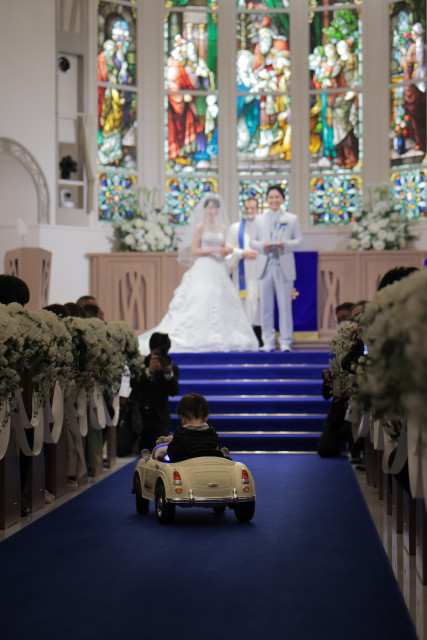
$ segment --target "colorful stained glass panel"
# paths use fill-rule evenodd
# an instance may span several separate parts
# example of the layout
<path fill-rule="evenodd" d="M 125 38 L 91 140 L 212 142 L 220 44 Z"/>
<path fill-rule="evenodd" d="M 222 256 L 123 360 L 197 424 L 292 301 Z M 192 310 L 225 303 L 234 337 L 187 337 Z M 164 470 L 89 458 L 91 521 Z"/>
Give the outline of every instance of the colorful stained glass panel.
<path fill-rule="evenodd" d="M 392 193 L 392 208 L 400 213 L 408 219 L 425 219 L 426 215 L 426 192 L 427 188 L 426 179 L 426 171 L 417 169 L 407 171 L 393 172 L 389 178 L 393 186 Z"/>
<path fill-rule="evenodd" d="M 346 174 L 348 175 L 331 175 L 313 176 L 310 181 L 310 204 L 311 224 L 316 225 L 330 225 L 347 224 L 352 221 L 353 213 L 363 208 L 363 203 L 361 189 L 361 177 L 356 175 Z"/>
<path fill-rule="evenodd" d="M 310 127 L 309 147 L 310 153 L 310 169 L 315 171 L 332 169 L 336 170 L 344 169 L 361 170 L 362 147 L 361 149 L 361 124 L 362 120 L 361 107 L 361 94 L 353 91 L 348 91 L 344 94 L 317 94 L 311 96 L 310 115 L 309 119 Z"/>
<path fill-rule="evenodd" d="M 391 165 L 397 165 L 420 164 L 424 162 L 427 149 L 426 112 L 426 82 L 427 76 L 425 34 L 425 0 L 413 3 L 401 2 L 393 3 L 390 7 L 390 78 L 392 86 L 390 93 L 390 157 Z"/>
<path fill-rule="evenodd" d="M 100 2 L 98 8 L 98 82 L 109 82 L 124 85 L 136 85 L 136 9 L 116 3 Z"/>
<path fill-rule="evenodd" d="M 110 221 L 119 217 L 123 217 L 136 208 L 138 202 L 138 198 L 136 189 L 137 179 L 135 175 L 126 175 L 108 172 L 108 173 L 98 173 L 98 212 L 100 220 Z"/>
<path fill-rule="evenodd" d="M 192 212 L 201 198 L 208 193 L 218 193 L 218 181 L 213 178 L 207 178 L 203 179 L 195 178 L 180 178 L 169 178 L 166 182 L 166 211 L 171 222 L 178 225 L 187 225 Z"/>
<path fill-rule="evenodd" d="M 167 72 L 165 76 L 165 89 L 174 91 L 179 90 L 189 91 L 193 90 L 208 91 L 214 91 L 216 87 L 217 59 L 217 25 L 216 14 L 197 12 L 170 12 L 166 18 L 164 34 L 165 54 L 165 65 Z"/>
<path fill-rule="evenodd" d="M 168 94 L 166 101 L 167 144 L 165 152 L 167 165 L 166 171 L 175 173 L 199 171 L 217 170 L 218 140 L 217 120 L 218 112 L 217 95 L 202 96 L 175 94 Z"/>
<path fill-rule="evenodd" d="M 258 1 L 250 0 L 236 0 L 238 10 L 239 9 L 248 9 L 254 11 L 261 9 L 286 9 L 290 7 L 291 0 L 262 0 Z"/>
<path fill-rule="evenodd" d="M 289 36 L 289 17 L 287 13 L 268 14 L 242 13 L 237 15 L 237 60 L 236 87 L 238 92 L 256 91 L 264 93 L 288 91 L 291 76 Z"/>
<path fill-rule="evenodd" d="M 137 97 L 135 92 L 117 89 L 114 85 L 105 88 L 102 101 L 98 132 L 98 146 L 97 161 L 100 166 L 112 166 L 130 171 L 136 171 L 136 151 L 137 137 L 136 104 Z M 97 88 L 99 93 L 101 88 Z"/>
<path fill-rule="evenodd" d="M 237 96 L 237 148 L 238 172 L 243 173 L 266 171 L 284 171 L 289 169 L 291 156 L 291 100 L 289 94 L 277 95 L 256 95 L 251 94 Z"/>

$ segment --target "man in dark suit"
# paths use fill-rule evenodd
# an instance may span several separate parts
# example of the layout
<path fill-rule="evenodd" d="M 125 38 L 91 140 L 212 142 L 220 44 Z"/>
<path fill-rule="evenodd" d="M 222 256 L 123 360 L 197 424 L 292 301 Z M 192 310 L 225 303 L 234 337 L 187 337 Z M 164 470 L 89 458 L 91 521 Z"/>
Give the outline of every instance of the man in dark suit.
<path fill-rule="evenodd" d="M 145 359 L 145 368 L 138 382 L 132 384 L 132 392 L 128 401 L 139 410 L 141 422 L 140 428 L 135 430 L 139 431 L 138 445 L 140 450 L 144 448 L 152 450 L 158 437 L 164 435 L 169 435 L 170 429 L 170 417 L 169 396 L 177 396 L 179 388 L 179 368 L 172 361 L 168 353 L 171 343 L 168 335 L 156 332 L 152 334 L 149 344 L 150 353 Z"/>

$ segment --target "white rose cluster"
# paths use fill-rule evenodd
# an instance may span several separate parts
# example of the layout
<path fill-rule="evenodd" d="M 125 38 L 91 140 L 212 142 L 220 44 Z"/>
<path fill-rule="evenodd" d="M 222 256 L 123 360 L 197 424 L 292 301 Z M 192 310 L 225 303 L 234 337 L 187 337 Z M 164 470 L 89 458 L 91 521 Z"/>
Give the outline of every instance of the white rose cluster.
<path fill-rule="evenodd" d="M 359 211 L 354 214 L 355 222 L 351 233 L 348 249 L 361 251 L 366 250 L 374 250 L 378 251 L 403 249 L 409 241 L 415 239 L 415 236 L 411 235 L 409 231 L 409 224 L 408 220 L 398 213 L 389 209 L 389 206 L 383 200 L 375 203 L 371 211 Z"/>
<path fill-rule="evenodd" d="M 422 269 L 378 291 L 371 302 L 367 306 L 361 320 L 363 341 L 367 347 L 368 355 L 363 364 L 359 364 L 357 379 L 360 394 L 359 401 L 364 410 L 372 411 L 379 417 L 399 419 L 407 412 L 417 416 L 425 425 L 427 418 L 426 387 L 427 369 L 427 342 L 425 338 L 427 327 L 427 269 Z"/>
<path fill-rule="evenodd" d="M 123 372 L 128 367 L 134 377 L 140 375 L 144 368 L 143 359 L 139 352 L 137 335 L 125 322 L 106 323 L 102 320 L 70 317 L 62 318 L 47 310 L 35 311 L 28 310 L 17 303 L 6 305 L 0 304 L 0 407 L 3 417 L 0 427 L 2 429 L 14 408 L 19 395 L 20 384 L 23 375 L 29 375 L 35 395 L 35 411 L 49 398 L 56 382 L 60 385 L 64 395 L 68 394 L 72 383 L 90 392 L 94 387 L 96 381 L 101 388 L 109 387 L 115 392 L 119 389 Z"/>
<path fill-rule="evenodd" d="M 158 207 L 154 203 L 156 190 L 142 189 L 142 204 L 125 218 L 118 218 L 113 221 L 113 227 L 116 251 L 153 252 L 177 251 L 177 241 L 173 225 L 169 221 L 168 216 Z"/>

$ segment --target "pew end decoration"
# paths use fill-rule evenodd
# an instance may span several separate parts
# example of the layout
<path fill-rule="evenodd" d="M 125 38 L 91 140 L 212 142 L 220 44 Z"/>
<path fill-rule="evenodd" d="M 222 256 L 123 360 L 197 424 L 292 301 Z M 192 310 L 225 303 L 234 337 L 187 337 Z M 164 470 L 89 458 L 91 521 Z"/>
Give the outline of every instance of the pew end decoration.
<path fill-rule="evenodd" d="M 105 405 L 99 400 L 106 389 L 116 395 L 117 419 L 118 415 L 118 394 L 123 376 L 129 370 L 134 377 L 140 375 L 144 367 L 143 358 L 139 352 L 137 334 L 123 322 L 109 323 L 96 319 L 60 318 L 48 310 L 30 311 L 16 303 L 7 305 L 0 305 L 0 459 L 4 457 L 7 449 L 11 429 L 15 428 L 19 444 L 25 455 L 38 455 L 43 441 L 51 443 L 59 438 L 64 413 L 74 412 L 75 422 L 81 421 L 80 428 L 83 436 L 87 426 L 87 410 L 95 404 L 102 429 L 106 424 L 115 425 L 103 416 Z M 34 447 L 28 446 L 25 430 L 33 427 L 35 432 Z M 30 397 L 30 411 L 24 407 L 23 395 Z M 54 440 L 48 424 L 57 421 Z"/>
<path fill-rule="evenodd" d="M 377 292 L 361 318 L 363 343 L 367 346 L 368 356 L 360 360 L 357 370 L 358 393 L 355 399 L 362 410 L 370 415 L 373 420 L 381 420 L 386 428 L 392 427 L 396 441 L 402 431 L 405 439 L 412 497 L 427 497 L 427 414 L 426 391 L 427 367 L 427 268 L 417 271 Z"/>

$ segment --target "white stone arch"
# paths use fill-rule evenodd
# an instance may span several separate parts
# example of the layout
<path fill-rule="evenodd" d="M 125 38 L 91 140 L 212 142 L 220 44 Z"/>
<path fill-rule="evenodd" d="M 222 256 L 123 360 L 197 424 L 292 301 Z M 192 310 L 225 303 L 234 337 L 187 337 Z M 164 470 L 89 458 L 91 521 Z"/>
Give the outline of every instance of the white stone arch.
<path fill-rule="evenodd" d="M 38 205 L 37 210 L 37 219 L 39 223 L 49 223 L 49 193 L 46 179 L 38 163 L 27 149 L 17 142 L 7 138 L 0 137 L 0 154 L 3 153 L 10 155 L 21 163 L 30 175 L 34 183 L 36 189 Z"/>

